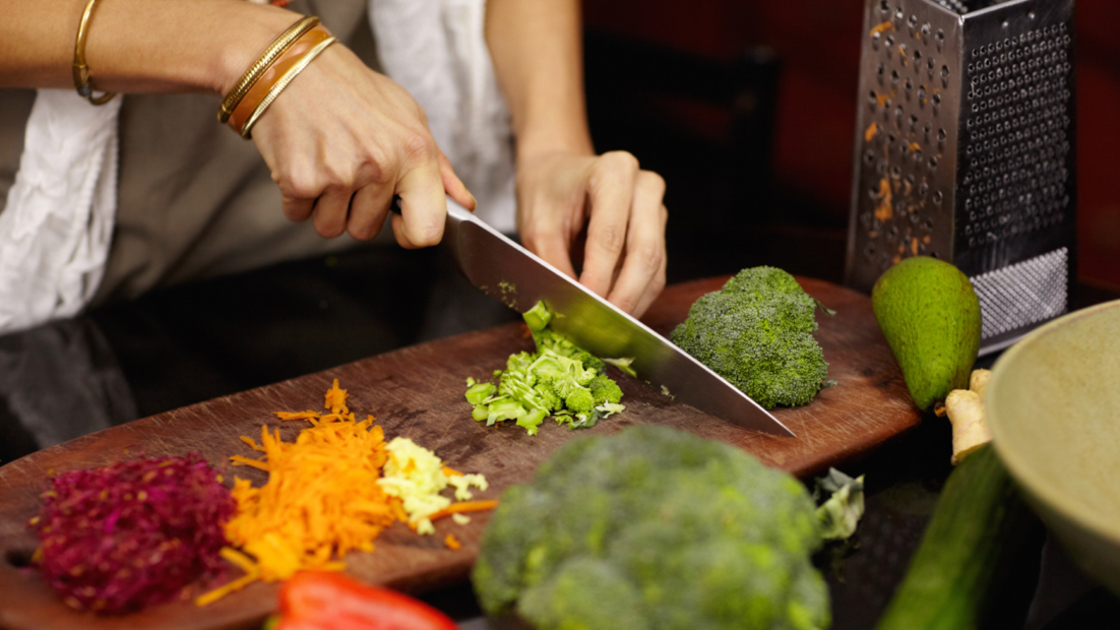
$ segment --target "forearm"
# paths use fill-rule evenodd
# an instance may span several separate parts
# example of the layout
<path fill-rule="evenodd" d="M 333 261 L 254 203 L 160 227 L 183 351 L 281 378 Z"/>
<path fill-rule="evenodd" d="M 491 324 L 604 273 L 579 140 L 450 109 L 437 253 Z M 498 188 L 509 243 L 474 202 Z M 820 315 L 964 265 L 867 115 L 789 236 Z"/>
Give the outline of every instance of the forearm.
<path fill-rule="evenodd" d="M 238 0 L 100 0 L 89 24 L 86 56 L 95 89 L 116 92 L 171 92 L 202 91 L 225 94 L 268 43 L 298 18 L 293 12 Z M 0 21 L 0 87 L 59 88 L 73 87 L 72 68 L 75 38 L 86 0 L 6 0 L 7 19 Z"/>
<path fill-rule="evenodd" d="M 593 148 L 587 126 L 582 67 L 582 48 L 578 0 L 488 0 L 485 33 L 499 83 L 511 112 L 519 160 L 546 152 L 560 150 L 592 154 Z"/>

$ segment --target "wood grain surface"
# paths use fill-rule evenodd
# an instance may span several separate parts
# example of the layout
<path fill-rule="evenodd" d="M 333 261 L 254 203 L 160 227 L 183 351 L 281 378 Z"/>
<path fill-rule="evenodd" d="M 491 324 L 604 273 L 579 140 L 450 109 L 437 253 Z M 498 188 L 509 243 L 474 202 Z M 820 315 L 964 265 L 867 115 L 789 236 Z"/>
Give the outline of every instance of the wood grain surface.
<path fill-rule="evenodd" d="M 622 388 L 627 411 L 588 430 L 571 432 L 547 422 L 534 437 L 509 422 L 489 428 L 470 419 L 470 407 L 463 399 L 465 377 L 488 377 L 512 353 L 533 347 L 519 323 L 413 346 L 321 372 L 156 415 L 46 449 L 0 467 L 0 627 L 15 630 L 172 628 L 178 630 L 256 627 L 275 607 L 276 585 L 259 583 L 202 609 L 186 601 L 167 604 L 125 617 L 99 617 L 68 610 L 31 568 L 22 568 L 37 544 L 25 527 L 40 505 L 39 495 L 52 472 L 101 466 L 132 457 L 200 452 L 231 481 L 233 473 L 262 483 L 264 472 L 227 465 L 230 454 L 252 454 L 237 438 L 241 435 L 259 436 L 262 423 L 279 427 L 285 440 L 292 440 L 305 423 L 276 421 L 272 411 L 318 409 L 334 377 L 349 391 L 348 407 L 360 417 L 372 413 L 385 429 L 386 438 L 403 435 L 432 450 L 458 471 L 485 473 L 491 487 L 476 498 L 497 498 L 506 487 L 530 480 L 537 465 L 562 443 L 582 435 L 610 434 L 636 422 L 668 425 L 736 445 L 774 467 L 805 477 L 863 454 L 918 423 L 922 416 L 911 402 L 898 367 L 873 318 L 869 297 L 821 281 L 799 278 L 806 290 L 837 313 L 833 317 L 818 315 L 818 337 L 835 386 L 823 390 L 810 405 L 774 412 L 798 437 L 775 437 L 738 427 L 671 400 L 637 380 L 612 372 Z M 420 537 L 398 523 L 381 536 L 373 552 L 347 555 L 348 572 L 364 581 L 419 592 L 467 578 L 488 516 L 482 513 L 463 526 L 445 518 L 437 524 L 437 535 Z M 700 295 L 719 288 L 726 278 L 716 278 L 668 287 L 644 320 L 664 335 L 685 318 L 689 306 Z M 441 541 L 451 532 L 464 544 L 458 552 L 446 549 Z"/>

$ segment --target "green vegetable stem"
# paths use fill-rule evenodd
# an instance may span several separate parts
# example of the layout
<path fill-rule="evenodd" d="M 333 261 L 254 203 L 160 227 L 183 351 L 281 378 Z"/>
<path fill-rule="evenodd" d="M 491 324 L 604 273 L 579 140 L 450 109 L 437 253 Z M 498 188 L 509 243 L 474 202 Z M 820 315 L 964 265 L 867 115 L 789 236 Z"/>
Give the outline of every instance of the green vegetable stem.
<path fill-rule="evenodd" d="M 537 349 L 536 353 L 522 352 L 510 356 L 505 370 L 498 372 L 498 385 L 467 378 L 466 400 L 473 406 L 472 417 L 489 425 L 511 419 L 534 436 L 546 417 L 554 416 L 558 424 L 566 424 L 571 429 L 592 427 L 601 419 L 620 412 L 625 408 L 620 403 L 622 392 L 616 383 L 605 374 L 605 363 L 572 343 L 569 339 L 547 327 L 553 316 L 543 302 L 539 302 L 523 315 L 532 332 Z"/>

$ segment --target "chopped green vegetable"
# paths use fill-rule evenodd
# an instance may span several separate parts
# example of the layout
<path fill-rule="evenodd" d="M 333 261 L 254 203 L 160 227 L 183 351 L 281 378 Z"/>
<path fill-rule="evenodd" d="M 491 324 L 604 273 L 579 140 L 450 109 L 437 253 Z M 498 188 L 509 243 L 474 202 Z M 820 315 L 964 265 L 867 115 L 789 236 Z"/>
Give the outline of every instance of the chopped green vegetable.
<path fill-rule="evenodd" d="M 809 559 L 821 542 L 812 501 L 802 484 L 787 474 L 766 467 L 737 448 L 664 427 L 641 424 L 609 437 L 593 436 L 568 442 L 540 467 L 532 483 L 506 490 L 483 536 L 472 581 L 482 607 L 492 615 L 514 610 L 541 630 L 565 628 L 708 628 L 822 629 L 830 623 L 826 584 Z"/>
<path fill-rule="evenodd" d="M 822 528 L 822 537 L 827 540 L 843 540 L 853 535 L 864 512 L 864 493 L 863 476 L 854 479 L 831 467 L 827 476 L 816 480 L 817 490 L 814 494 L 827 494 L 828 498 L 817 508 L 817 514 L 820 519 Z"/>
<path fill-rule="evenodd" d="M 824 384 L 828 372 L 821 348 L 811 334 L 818 327 L 813 314 L 818 302 L 805 292 L 790 274 L 772 267 L 757 267 L 744 270 L 729 280 L 721 290 L 704 295 L 692 305 L 687 319 L 672 332 L 671 341 L 719 374 L 767 409 L 782 405 L 791 406 L 809 403 Z"/>
<path fill-rule="evenodd" d="M 482 382 L 470 385 L 466 393 L 466 399 L 474 405 L 479 405 L 486 399 L 493 395 L 496 388 L 492 383 Z"/>
<path fill-rule="evenodd" d="M 543 301 L 538 301 L 536 305 L 528 311 L 523 314 L 523 319 L 532 331 L 541 331 L 549 324 L 553 316 L 552 311 L 545 305 Z"/>
<path fill-rule="evenodd" d="M 576 346 L 567 338 L 544 325 L 534 329 L 535 324 L 551 322 L 553 315 L 541 301 L 524 315 L 537 346 L 537 353 L 521 352 L 508 357 L 506 369 L 493 372 L 500 379 L 497 385 L 468 378 L 465 397 L 473 406 L 472 417 L 489 425 L 506 420 L 513 420 L 533 436 L 545 418 L 552 415 L 560 425 L 566 425 L 571 429 L 592 427 L 601 419 L 622 411 L 622 392 L 618 385 L 604 373 L 605 363 Z"/>
<path fill-rule="evenodd" d="M 633 377 L 637 377 L 637 374 L 631 365 L 634 361 L 634 357 L 626 357 L 624 358 L 604 358 L 603 361 L 614 366 L 626 374 Z"/>

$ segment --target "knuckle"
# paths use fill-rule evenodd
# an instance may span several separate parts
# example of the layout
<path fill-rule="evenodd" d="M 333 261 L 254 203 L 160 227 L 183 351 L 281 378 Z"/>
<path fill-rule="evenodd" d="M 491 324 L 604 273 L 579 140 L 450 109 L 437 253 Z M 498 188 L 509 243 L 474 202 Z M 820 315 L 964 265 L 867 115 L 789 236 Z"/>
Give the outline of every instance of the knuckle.
<path fill-rule="evenodd" d="M 612 254 L 616 254 L 621 251 L 625 243 L 625 231 L 618 226 L 614 225 L 606 225 L 598 230 L 595 239 L 597 246 L 601 249 Z"/>
<path fill-rule="evenodd" d="M 655 172 L 646 170 L 642 170 L 639 174 L 639 180 L 640 184 L 648 189 L 659 197 L 663 197 L 666 191 L 666 183 L 663 177 L 659 174 Z"/>
<path fill-rule="evenodd" d="M 660 293 L 665 287 L 667 283 L 666 275 L 664 269 L 660 269 L 655 275 L 649 284 L 649 291 L 655 294 Z"/>
<path fill-rule="evenodd" d="M 374 153 L 368 156 L 362 170 L 362 180 L 366 183 L 378 185 L 385 185 L 391 182 L 393 178 L 392 171 L 383 155 L 379 153 Z"/>
<path fill-rule="evenodd" d="M 617 307 L 627 313 L 632 313 L 636 310 L 637 304 L 637 300 L 628 296 L 617 297 L 615 304 Z"/>
<path fill-rule="evenodd" d="M 600 161 L 605 167 L 613 170 L 625 172 L 633 172 L 639 170 L 639 161 L 634 155 L 626 151 L 612 151 L 602 154 Z"/>
<path fill-rule="evenodd" d="M 436 159 L 437 153 L 437 148 L 433 138 L 428 134 L 418 131 L 407 131 L 401 141 L 401 147 L 405 157 L 408 162 L 421 162 Z"/>
<path fill-rule="evenodd" d="M 315 223 L 315 231 L 322 237 L 325 238 L 332 239 L 341 235 L 343 231 L 342 226 L 320 223 Z"/>
<path fill-rule="evenodd" d="M 417 231 L 416 235 L 410 235 L 410 240 L 416 245 L 422 247 L 428 247 L 436 245 L 441 241 L 442 231 L 441 227 L 427 226 Z"/>
<path fill-rule="evenodd" d="M 661 268 L 664 255 L 664 250 L 659 246 L 655 244 L 649 244 L 640 246 L 636 249 L 634 259 L 640 266 L 642 270 L 652 276 L 657 274 Z"/>
<path fill-rule="evenodd" d="M 337 191 L 344 191 L 353 189 L 355 181 L 355 174 L 354 169 L 345 164 L 333 163 L 328 163 L 323 165 L 323 178 L 325 182 L 324 188 Z"/>
<path fill-rule="evenodd" d="M 593 165 L 589 178 L 589 184 L 594 189 L 603 189 L 604 187 L 617 186 L 631 187 L 634 183 L 634 179 L 639 170 L 637 158 L 625 151 L 613 151 L 602 154 Z"/>
<path fill-rule="evenodd" d="M 312 199 L 318 197 L 324 189 L 324 185 L 316 178 L 304 173 L 296 173 L 281 181 L 280 186 L 283 193 L 291 197 L 298 199 Z"/>
<path fill-rule="evenodd" d="M 361 241 L 371 240 L 376 234 L 370 225 L 363 225 L 359 226 L 352 224 L 347 227 L 347 231 L 352 238 Z"/>

